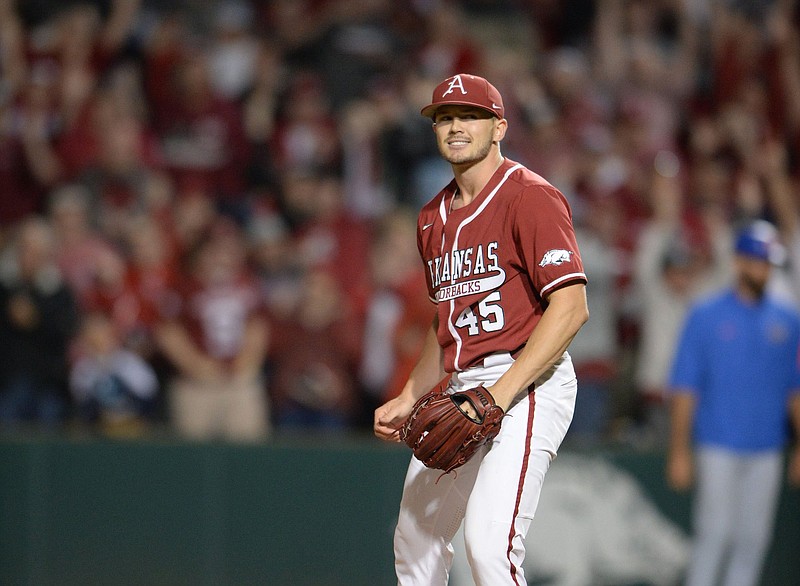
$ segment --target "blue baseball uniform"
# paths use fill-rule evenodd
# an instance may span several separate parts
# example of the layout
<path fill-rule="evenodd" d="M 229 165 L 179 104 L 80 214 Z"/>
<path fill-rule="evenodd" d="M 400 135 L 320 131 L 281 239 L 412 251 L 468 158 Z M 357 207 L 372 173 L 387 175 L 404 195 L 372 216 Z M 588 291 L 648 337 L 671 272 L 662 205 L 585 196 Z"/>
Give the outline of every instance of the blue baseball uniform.
<path fill-rule="evenodd" d="M 688 315 L 676 354 L 670 381 L 673 392 L 693 394 L 695 400 L 693 436 L 696 446 L 696 464 L 697 492 L 694 509 L 695 545 L 685 581 L 686 586 L 702 586 L 715 583 L 721 572 L 721 584 L 728 586 L 752 586 L 758 583 L 761 566 L 770 541 L 779 496 L 782 471 L 782 450 L 789 437 L 788 403 L 790 396 L 800 388 L 800 367 L 798 363 L 798 349 L 800 345 L 800 315 L 767 295 L 756 302 L 746 302 L 730 289 L 695 305 Z"/>
<path fill-rule="evenodd" d="M 697 444 L 719 446 L 739 452 L 746 452 L 781 449 L 788 439 L 787 402 L 791 392 L 800 388 L 800 366 L 798 360 L 798 349 L 800 345 L 800 317 L 791 309 L 768 297 L 753 305 L 742 302 L 731 289 L 695 305 L 688 316 L 679 344 L 671 376 L 671 388 L 692 391 L 697 399 L 694 434 Z"/>

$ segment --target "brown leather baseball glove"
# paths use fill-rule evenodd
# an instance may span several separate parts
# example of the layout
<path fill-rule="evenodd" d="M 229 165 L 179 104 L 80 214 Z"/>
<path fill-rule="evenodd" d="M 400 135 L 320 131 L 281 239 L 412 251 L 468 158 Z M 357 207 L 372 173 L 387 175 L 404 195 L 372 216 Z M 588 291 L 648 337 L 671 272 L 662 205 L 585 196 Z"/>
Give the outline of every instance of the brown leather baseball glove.
<path fill-rule="evenodd" d="M 499 432 L 504 412 L 495 402 L 488 390 L 482 385 L 462 391 L 451 393 L 444 381 L 418 400 L 400 431 L 400 437 L 413 451 L 416 457 L 428 467 L 443 470 L 447 473 L 467 462 L 481 446 L 493 439 Z M 468 415 L 464 408 L 469 403 L 473 416 Z"/>

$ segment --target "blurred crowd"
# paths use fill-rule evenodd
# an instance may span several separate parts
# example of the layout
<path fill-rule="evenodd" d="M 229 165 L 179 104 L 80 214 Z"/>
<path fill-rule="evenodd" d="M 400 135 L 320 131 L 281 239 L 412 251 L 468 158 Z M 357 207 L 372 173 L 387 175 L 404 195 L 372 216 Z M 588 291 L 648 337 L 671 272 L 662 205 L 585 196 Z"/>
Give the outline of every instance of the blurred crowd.
<path fill-rule="evenodd" d="M 501 150 L 551 181 L 570 201 L 587 274 L 591 319 L 571 346 L 581 385 L 571 440 L 655 442 L 662 436 L 664 383 L 682 318 L 691 299 L 727 282 L 732 232 L 744 220 L 763 217 L 778 226 L 789 254 L 773 286 L 790 300 L 800 294 L 800 9 L 793 0 L 220 0 L 1 0 L 0 19 L 0 429 L 16 425 L 75 426 L 112 434 L 140 434 L 161 426 L 194 438 L 262 439 L 277 429 L 357 430 L 370 428 L 372 410 L 405 382 L 432 316 L 415 241 L 416 211 L 451 178 L 449 166 L 438 157 L 429 122 L 418 114 L 436 83 L 457 72 L 473 72 L 489 78 L 502 92 L 510 125 Z"/>

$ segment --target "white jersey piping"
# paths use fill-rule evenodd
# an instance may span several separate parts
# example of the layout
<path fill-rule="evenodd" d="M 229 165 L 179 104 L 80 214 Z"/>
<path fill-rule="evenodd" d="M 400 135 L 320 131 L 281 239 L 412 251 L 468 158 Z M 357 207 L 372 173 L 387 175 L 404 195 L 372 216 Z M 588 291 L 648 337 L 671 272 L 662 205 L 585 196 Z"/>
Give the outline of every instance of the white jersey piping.
<path fill-rule="evenodd" d="M 487 196 L 477 209 L 460 223 L 456 231 L 453 244 L 451 250 L 451 255 L 458 247 L 458 239 L 462 228 L 468 224 L 478 216 L 487 206 L 513 172 L 523 167 L 521 164 L 517 164 L 506 171 L 503 177 L 498 184 Z M 459 364 L 460 355 L 463 342 L 456 329 L 453 324 L 453 316 L 455 309 L 455 299 L 451 299 L 448 321 L 448 328 L 456 344 L 456 351 L 454 361 L 454 367 L 455 371 L 461 371 Z M 451 285 L 455 282 L 454 274 L 451 278 Z M 440 214 L 444 211 L 440 205 Z"/>
<path fill-rule="evenodd" d="M 540 296 L 544 296 L 545 292 L 552 288 L 558 284 L 571 279 L 577 278 L 581 278 L 586 279 L 585 273 L 580 272 L 576 272 L 561 276 L 542 288 L 540 292 Z"/>

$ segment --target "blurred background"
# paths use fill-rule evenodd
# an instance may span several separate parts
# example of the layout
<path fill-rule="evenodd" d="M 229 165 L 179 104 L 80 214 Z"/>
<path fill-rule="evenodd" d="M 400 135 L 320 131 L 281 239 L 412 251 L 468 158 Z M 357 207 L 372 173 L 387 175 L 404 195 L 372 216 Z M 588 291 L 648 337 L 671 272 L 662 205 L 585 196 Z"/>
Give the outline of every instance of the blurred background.
<path fill-rule="evenodd" d="M 0 581 L 4 584 L 392 584 L 391 533 L 408 454 L 371 438 L 372 410 L 399 390 L 412 366 L 432 316 L 415 241 L 416 211 L 452 178 L 419 111 L 439 81 L 461 71 L 487 76 L 501 91 L 510 123 L 502 153 L 540 173 L 567 196 L 587 271 L 591 319 L 570 348 L 581 381 L 576 414 L 552 485 L 591 487 L 579 516 L 568 503 L 542 534 L 585 534 L 569 568 L 547 568 L 539 584 L 676 584 L 686 562 L 687 495 L 670 493 L 663 481 L 663 451 L 667 435 L 664 385 L 684 313 L 693 299 L 728 283 L 733 231 L 746 220 L 766 218 L 779 228 L 789 259 L 773 276 L 772 289 L 800 309 L 800 7 L 795 0 L 81 0 L 0 0 L 0 549 Z M 800 585 L 800 497 L 786 489 L 764 584 Z M 610 517 L 587 528 L 587 511 L 594 508 Z"/>

